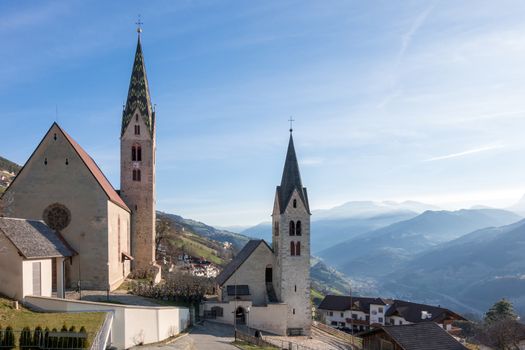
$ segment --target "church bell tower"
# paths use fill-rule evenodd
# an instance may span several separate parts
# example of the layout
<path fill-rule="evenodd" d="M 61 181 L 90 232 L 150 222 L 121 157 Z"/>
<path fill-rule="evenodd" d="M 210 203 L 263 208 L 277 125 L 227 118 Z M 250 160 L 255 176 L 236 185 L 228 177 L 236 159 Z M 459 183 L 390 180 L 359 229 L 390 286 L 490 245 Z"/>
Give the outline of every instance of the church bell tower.
<path fill-rule="evenodd" d="M 133 271 L 142 271 L 155 266 L 155 228 L 156 220 L 155 165 L 156 142 L 155 131 L 155 112 L 152 107 L 141 43 L 141 28 L 138 27 L 138 39 L 126 103 L 123 111 L 120 141 L 121 141 L 121 186 L 120 195 L 131 210 L 131 253 L 134 259 L 132 266 Z M 156 280 L 161 276 L 157 273 Z"/>
<path fill-rule="evenodd" d="M 301 178 L 293 140 L 292 129 L 290 129 L 290 135 L 287 153 L 281 183 L 276 189 L 272 221 L 273 228 L 272 241 L 274 256 L 273 280 L 278 300 L 288 305 L 287 326 L 289 333 L 299 331 L 306 335 L 310 334 L 312 316 L 310 300 L 310 216 L 311 216 L 306 188 L 302 186 Z"/>

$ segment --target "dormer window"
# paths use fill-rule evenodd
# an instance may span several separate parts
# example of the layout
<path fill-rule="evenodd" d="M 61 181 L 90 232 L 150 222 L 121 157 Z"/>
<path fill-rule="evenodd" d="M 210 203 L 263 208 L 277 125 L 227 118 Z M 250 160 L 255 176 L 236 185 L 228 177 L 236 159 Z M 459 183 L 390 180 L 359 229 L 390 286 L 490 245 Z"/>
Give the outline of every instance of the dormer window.
<path fill-rule="evenodd" d="M 135 125 L 134 129 L 135 133 L 135 135 L 140 135 L 140 125 Z"/>

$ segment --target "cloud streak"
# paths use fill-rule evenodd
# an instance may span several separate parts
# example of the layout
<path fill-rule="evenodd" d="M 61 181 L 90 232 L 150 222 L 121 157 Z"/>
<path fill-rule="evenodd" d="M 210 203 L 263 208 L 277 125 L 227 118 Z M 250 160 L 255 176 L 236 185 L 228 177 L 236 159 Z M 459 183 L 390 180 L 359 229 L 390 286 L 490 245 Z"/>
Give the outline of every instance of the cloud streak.
<path fill-rule="evenodd" d="M 424 160 L 424 162 L 428 162 L 444 160 L 456 158 L 463 157 L 474 154 L 480 153 L 497 149 L 500 149 L 506 147 L 503 145 L 489 145 L 482 147 L 468 150 L 456 153 L 440 156 L 429 158 Z"/>

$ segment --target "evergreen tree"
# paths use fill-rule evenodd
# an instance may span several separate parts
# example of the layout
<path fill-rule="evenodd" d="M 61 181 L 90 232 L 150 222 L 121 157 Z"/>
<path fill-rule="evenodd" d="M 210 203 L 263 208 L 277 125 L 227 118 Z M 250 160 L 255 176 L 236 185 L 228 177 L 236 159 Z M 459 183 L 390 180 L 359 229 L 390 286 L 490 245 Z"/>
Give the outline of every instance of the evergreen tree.
<path fill-rule="evenodd" d="M 519 318 L 514 311 L 512 303 L 505 299 L 501 299 L 501 300 L 497 302 L 489 309 L 485 315 L 485 323 L 491 323 L 496 322 L 502 320 L 516 320 Z"/>

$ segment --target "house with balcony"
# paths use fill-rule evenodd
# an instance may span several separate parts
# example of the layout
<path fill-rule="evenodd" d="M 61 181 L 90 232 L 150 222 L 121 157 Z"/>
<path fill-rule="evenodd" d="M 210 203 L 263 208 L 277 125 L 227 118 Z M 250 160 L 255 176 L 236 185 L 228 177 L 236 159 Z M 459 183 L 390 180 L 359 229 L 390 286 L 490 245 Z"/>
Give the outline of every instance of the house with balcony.
<path fill-rule="evenodd" d="M 358 333 L 381 327 L 387 325 L 405 325 L 426 322 L 434 322 L 444 329 L 448 331 L 452 329 L 452 323 L 457 320 L 465 320 L 462 316 L 448 309 L 437 306 L 415 303 L 402 300 L 391 299 L 375 297 L 355 297 L 349 296 L 327 295 L 319 305 L 318 310 L 327 325 L 337 328 Z"/>

